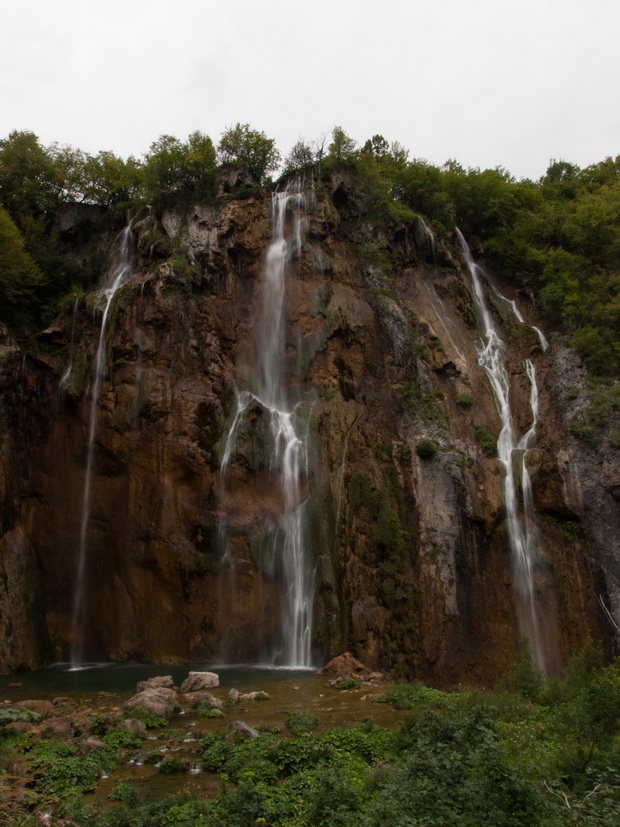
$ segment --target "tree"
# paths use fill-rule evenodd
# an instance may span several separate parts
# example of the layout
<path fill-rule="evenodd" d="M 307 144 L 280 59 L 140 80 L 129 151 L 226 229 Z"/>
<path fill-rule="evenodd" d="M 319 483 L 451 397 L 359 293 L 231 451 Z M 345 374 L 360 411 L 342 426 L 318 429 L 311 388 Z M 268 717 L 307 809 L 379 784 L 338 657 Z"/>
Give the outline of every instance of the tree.
<path fill-rule="evenodd" d="M 131 157 L 126 161 L 109 151 L 101 151 L 95 156 L 87 156 L 84 169 L 84 197 L 87 202 L 106 207 L 124 209 L 135 199 L 141 180 L 141 171 L 139 162 Z"/>
<path fill-rule="evenodd" d="M 275 140 L 266 137 L 265 132 L 259 132 L 250 128 L 249 124 L 236 123 L 222 134 L 218 149 L 219 158 L 222 163 L 245 164 L 260 184 L 265 183 L 270 173 L 275 172 L 280 164 L 281 156 L 275 145 Z"/>
<path fill-rule="evenodd" d="M 31 316 L 31 305 L 37 288 L 43 281 L 43 274 L 25 249 L 23 238 L 8 213 L 0 207 L 0 320 L 9 323 L 25 321 Z"/>
<path fill-rule="evenodd" d="M 160 207 L 164 207 L 179 203 L 204 200 L 211 193 L 215 172 L 215 150 L 209 137 L 197 131 L 190 135 L 185 143 L 173 136 L 163 135 L 152 145 L 142 168 L 142 176 L 144 195 L 148 203 Z"/>
<path fill-rule="evenodd" d="M 350 164 L 356 160 L 356 154 L 355 149 L 356 145 L 356 141 L 348 136 L 340 126 L 336 126 L 332 131 L 332 140 L 328 148 L 329 155 L 337 165 Z"/>
<path fill-rule="evenodd" d="M 315 154 L 312 145 L 300 138 L 294 145 L 286 159 L 285 158 L 283 173 L 288 174 L 307 170 L 312 168 L 315 162 Z"/>
<path fill-rule="evenodd" d="M 39 143 L 39 139 L 32 131 L 12 131 L 6 139 L 0 140 L 0 202 L 19 226 L 26 215 L 39 215 L 43 213 L 54 213 L 58 205 L 58 195 L 61 188 L 61 182 L 57 167 L 49 152 Z"/>

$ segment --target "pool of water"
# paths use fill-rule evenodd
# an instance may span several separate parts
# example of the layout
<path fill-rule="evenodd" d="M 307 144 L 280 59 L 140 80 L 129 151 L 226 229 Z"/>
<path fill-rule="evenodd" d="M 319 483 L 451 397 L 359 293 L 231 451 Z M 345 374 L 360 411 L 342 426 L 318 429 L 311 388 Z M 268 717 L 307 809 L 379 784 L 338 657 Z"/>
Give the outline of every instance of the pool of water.
<path fill-rule="evenodd" d="M 305 682 L 315 675 L 314 670 L 277 668 L 261 665 L 228 665 L 199 663 L 176 665 L 94 663 L 73 671 L 68 663 L 58 663 L 37 671 L 23 672 L 0 676 L 0 698 L 10 700 L 29 697 L 52 698 L 61 695 L 80 695 L 99 692 L 109 692 L 121 695 L 132 695 L 138 682 L 158 675 L 171 675 L 175 684 L 179 686 L 185 679 L 190 671 L 213 671 L 219 675 L 221 687 L 227 689 L 234 686 L 241 691 L 249 691 L 262 688 L 265 684 L 273 685 L 284 684 L 292 681 L 297 684 Z"/>

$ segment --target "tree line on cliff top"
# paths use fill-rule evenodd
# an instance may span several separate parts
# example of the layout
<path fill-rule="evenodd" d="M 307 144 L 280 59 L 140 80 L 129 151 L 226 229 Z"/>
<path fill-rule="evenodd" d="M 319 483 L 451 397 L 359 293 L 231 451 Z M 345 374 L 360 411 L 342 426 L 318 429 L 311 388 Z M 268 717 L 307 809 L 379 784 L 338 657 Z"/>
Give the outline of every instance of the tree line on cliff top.
<path fill-rule="evenodd" d="M 60 206 L 71 202 L 103 207 L 113 218 L 146 203 L 157 211 L 213 200 L 217 175 L 223 164 L 246 165 L 258 186 L 276 187 L 284 177 L 297 173 L 313 178 L 317 187 L 326 186 L 335 171 L 348 171 L 361 198 L 357 199 L 359 215 L 349 217 L 384 225 L 411 223 L 419 214 L 439 232 L 458 226 L 469 240 L 478 239 L 484 246 L 486 263 L 517 285 L 532 289 L 538 296 L 548 324 L 566 331 L 593 372 L 616 375 L 620 369 L 620 155 L 582 169 L 565 161 L 553 161 L 539 181 L 517 180 L 505 169 L 467 169 L 451 159 L 441 167 L 413 157 L 398 143 L 390 144 L 378 134 L 359 145 L 339 127 L 317 141 L 299 140 L 283 161 L 274 140 L 241 122 L 225 130 L 216 146 L 208 135 L 194 131 L 185 141 L 163 134 L 142 158 L 123 159 L 106 150 L 93 155 L 57 143 L 44 147 L 33 132 L 15 131 L 0 142 L 0 321 L 35 328 L 49 321 L 57 311 L 58 300 L 76 285 L 87 290 L 100 276 L 101 261 L 78 264 L 60 252 L 51 231 Z"/>

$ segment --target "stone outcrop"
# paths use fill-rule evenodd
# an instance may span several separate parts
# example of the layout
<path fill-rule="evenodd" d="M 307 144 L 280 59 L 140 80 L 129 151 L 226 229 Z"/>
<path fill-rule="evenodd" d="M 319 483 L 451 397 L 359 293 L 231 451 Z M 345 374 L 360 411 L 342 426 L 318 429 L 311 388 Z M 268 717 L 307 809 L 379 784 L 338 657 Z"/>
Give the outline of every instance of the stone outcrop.
<path fill-rule="evenodd" d="M 191 671 L 185 681 L 181 684 L 180 691 L 186 693 L 195 692 L 220 686 L 219 676 L 215 673 L 211 672 L 201 672 Z"/>
<path fill-rule="evenodd" d="M 306 504 L 308 543 L 316 576 L 313 645 L 317 664 L 347 649 L 371 670 L 447 685 L 493 683 L 511 667 L 518 653 L 520 619 L 508 546 L 501 469 L 481 446 L 481 427 L 497 437 L 500 425 L 487 377 L 477 363 L 477 330 L 466 269 L 450 234 L 437 239 L 436 263 L 413 229 L 391 221 L 378 227 L 358 217 L 364 201 L 349 176 L 339 177 L 328 194 L 308 195 L 307 231 L 287 285 L 288 334 L 283 371 L 309 422 L 309 474 L 299 487 Z M 157 662 L 260 661 L 273 651 L 281 616 L 282 584 L 260 539 L 284 508 L 263 451 L 269 413 L 256 404 L 241 430 L 223 489 L 219 467 L 233 411 L 235 388 L 244 388 L 254 367 L 265 250 L 270 238 L 270 194 L 258 188 L 236 200 L 233 192 L 250 184 L 243 175 L 226 174 L 220 199 L 187 210 L 146 217 L 136 224 L 136 274 L 116 295 L 110 312 L 106 375 L 97 413 L 85 581 L 84 653 L 89 658 Z M 89 384 L 100 330 L 95 293 L 78 302 L 72 336 L 73 308 L 47 331 L 44 346 L 23 352 L 5 329 L 0 334 L 0 666 L 7 672 L 69 657 L 90 413 Z M 620 624 L 620 465 L 613 435 L 620 427 L 614 406 L 594 398 L 579 360 L 557 333 L 544 353 L 532 325 L 541 326 L 535 306 L 518 299 L 527 323 L 521 324 L 489 288 L 492 311 L 503 332 L 517 431 L 522 435 L 530 425 L 529 386 L 522 363 L 535 362 L 541 414 L 534 447 L 527 453 L 541 546 L 535 572 L 536 600 L 555 672 L 589 639 L 602 642 L 609 655 L 617 642 L 598 598 Z M 144 688 L 163 715 L 174 705 L 172 685 Z M 499 275 L 492 281 L 509 300 L 516 297 Z M 219 540 L 222 525 L 230 537 L 226 558 Z M 71 366 L 63 393 L 58 382 Z"/>

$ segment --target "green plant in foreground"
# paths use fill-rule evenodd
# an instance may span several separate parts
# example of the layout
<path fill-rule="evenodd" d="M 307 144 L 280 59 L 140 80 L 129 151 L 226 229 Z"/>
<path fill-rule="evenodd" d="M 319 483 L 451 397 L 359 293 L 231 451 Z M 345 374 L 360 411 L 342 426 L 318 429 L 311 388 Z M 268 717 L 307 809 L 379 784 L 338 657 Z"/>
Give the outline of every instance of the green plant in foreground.
<path fill-rule="evenodd" d="M 295 735 L 308 732 L 317 727 L 319 723 L 318 717 L 312 713 L 296 712 L 288 714 L 285 719 L 285 724 L 290 731 Z"/>

